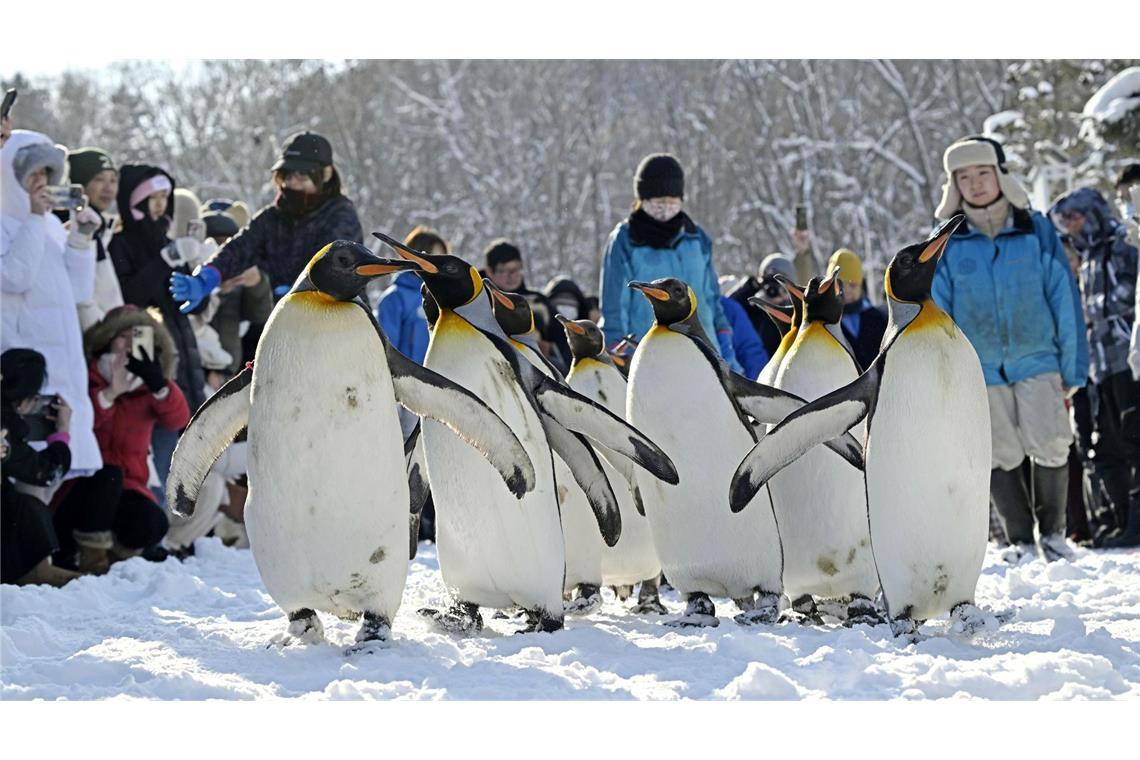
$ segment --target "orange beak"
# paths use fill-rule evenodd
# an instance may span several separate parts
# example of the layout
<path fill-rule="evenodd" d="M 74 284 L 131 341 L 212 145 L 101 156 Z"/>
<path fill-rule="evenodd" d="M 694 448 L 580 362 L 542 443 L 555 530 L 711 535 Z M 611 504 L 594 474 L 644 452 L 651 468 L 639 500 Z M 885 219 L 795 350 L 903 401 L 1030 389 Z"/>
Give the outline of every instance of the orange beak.
<path fill-rule="evenodd" d="M 821 282 L 819 291 L 821 294 L 829 292 L 831 288 L 836 282 L 840 270 L 838 266 L 835 266 L 827 278 Z"/>
<path fill-rule="evenodd" d="M 406 260 L 411 261 L 419 265 L 421 271 L 430 274 L 437 274 L 439 270 L 435 265 L 431 263 L 423 253 L 415 250 L 383 233 L 377 232 L 372 232 L 373 236 L 385 243 L 395 250 L 400 257 Z"/>
<path fill-rule="evenodd" d="M 382 263 L 374 263 L 358 265 L 355 269 L 356 274 L 365 277 L 375 277 L 390 274 L 398 271 L 419 270 L 419 266 L 417 262 L 395 260 Z"/>
<path fill-rule="evenodd" d="M 784 276 L 779 274 L 773 276 L 789 294 L 795 298 L 802 300 L 804 299 L 804 290 Z"/>
<path fill-rule="evenodd" d="M 792 325 L 792 317 L 786 314 L 781 310 L 773 305 L 762 303 L 759 305 L 767 313 L 775 319 L 785 324 Z"/>
<path fill-rule="evenodd" d="M 650 297 L 662 301 L 670 301 L 670 296 L 666 291 L 655 287 L 647 283 L 637 282 L 629 282 L 628 287 L 638 290 Z"/>
<path fill-rule="evenodd" d="M 965 218 L 963 214 L 959 214 L 954 217 L 939 229 L 928 243 L 926 247 L 917 259 L 919 263 L 926 263 L 933 258 L 941 256 L 952 235 Z"/>
<path fill-rule="evenodd" d="M 515 309 L 514 303 L 509 298 L 496 288 L 492 287 L 488 287 L 488 289 L 494 299 L 505 308 L 511 311 Z"/>
<path fill-rule="evenodd" d="M 584 327 L 569 319 L 560 314 L 556 314 L 555 317 L 564 328 L 565 329 L 578 335 L 584 335 L 586 331 Z"/>

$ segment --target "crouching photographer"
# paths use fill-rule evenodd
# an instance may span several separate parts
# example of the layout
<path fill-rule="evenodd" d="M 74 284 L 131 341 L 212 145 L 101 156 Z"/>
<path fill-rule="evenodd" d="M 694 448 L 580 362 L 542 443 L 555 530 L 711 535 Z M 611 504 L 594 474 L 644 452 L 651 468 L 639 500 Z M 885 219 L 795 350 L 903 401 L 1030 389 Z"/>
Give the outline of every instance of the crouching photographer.
<path fill-rule="evenodd" d="M 62 542 L 61 554 L 77 558 L 78 570 L 95 573 L 104 572 L 112 562 L 136 556 L 161 542 L 169 527 L 168 517 L 147 485 L 149 473 L 147 457 L 152 434 L 156 426 L 175 431 L 185 428 L 190 416 L 186 398 L 172 379 L 176 357 L 170 332 L 145 311 L 128 304 L 112 310 L 84 334 L 84 346 L 88 359 L 90 394 L 95 410 L 95 432 L 106 467 L 91 477 L 65 483 L 56 500 L 55 526 Z"/>
<path fill-rule="evenodd" d="M 48 486 L 60 478 L 71 466 L 70 435 L 71 408 L 58 396 L 40 397 L 39 392 L 46 379 L 46 363 L 42 353 L 26 348 L 13 348 L 0 355 L 0 414 L 3 430 L 2 472 L 0 502 L 0 582 L 20 584 L 46 584 L 61 586 L 79 575 L 52 564 L 52 555 L 59 547 L 49 508 L 40 499 L 17 490 L 13 481 L 36 487 Z M 47 445 L 41 450 L 32 447 L 28 441 L 43 441 Z"/>

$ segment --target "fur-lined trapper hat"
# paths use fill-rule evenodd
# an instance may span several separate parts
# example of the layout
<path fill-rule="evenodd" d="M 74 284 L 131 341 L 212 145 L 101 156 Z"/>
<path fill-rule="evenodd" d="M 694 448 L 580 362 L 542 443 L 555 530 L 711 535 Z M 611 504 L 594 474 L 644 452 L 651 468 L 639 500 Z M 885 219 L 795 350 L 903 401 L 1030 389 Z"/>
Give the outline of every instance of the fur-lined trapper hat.
<path fill-rule="evenodd" d="M 108 348 L 114 338 L 123 330 L 139 325 L 148 325 L 154 329 L 154 341 L 157 357 L 161 364 L 164 376 L 168 379 L 174 379 L 177 365 L 177 355 L 173 340 L 167 328 L 149 312 L 129 304 L 115 308 L 108 312 L 102 320 L 88 328 L 83 337 L 85 355 L 88 362 L 95 360 Z"/>
<path fill-rule="evenodd" d="M 943 161 L 947 179 L 943 189 L 942 198 L 935 212 L 936 217 L 943 220 L 948 220 L 961 209 L 963 200 L 955 182 L 954 171 L 965 167 L 979 165 L 995 167 L 999 185 L 1002 194 L 1012 206 L 1024 210 L 1029 208 L 1029 200 L 1027 192 L 1017 179 L 1009 172 L 1005 165 L 1005 156 L 1000 143 L 990 138 L 979 136 L 969 136 L 961 139 L 950 145 L 945 151 Z"/>

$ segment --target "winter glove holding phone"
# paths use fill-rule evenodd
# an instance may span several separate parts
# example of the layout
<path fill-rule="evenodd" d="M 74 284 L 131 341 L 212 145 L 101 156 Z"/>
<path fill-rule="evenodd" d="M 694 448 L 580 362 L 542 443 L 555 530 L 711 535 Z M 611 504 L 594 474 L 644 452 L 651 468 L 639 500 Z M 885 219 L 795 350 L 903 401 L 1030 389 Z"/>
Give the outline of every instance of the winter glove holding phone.
<path fill-rule="evenodd" d="M 188 275 L 178 272 L 172 274 L 170 284 L 170 291 L 175 301 L 184 301 L 180 307 L 180 311 L 185 314 L 192 311 L 220 285 L 222 277 L 219 270 L 213 266 L 200 267 L 196 274 Z"/>
<path fill-rule="evenodd" d="M 198 255 L 199 245 L 197 241 L 189 237 L 181 237 L 170 242 L 160 250 L 160 254 L 164 261 L 173 269 L 193 264 Z"/>
<path fill-rule="evenodd" d="M 88 206 L 84 195 L 84 207 L 78 211 L 73 209 L 70 213 L 70 227 L 67 240 L 68 247 L 79 249 L 85 248 L 91 243 L 93 235 L 98 229 L 102 221 L 97 212 Z"/>
<path fill-rule="evenodd" d="M 142 359 L 132 356 L 126 362 L 126 369 L 140 379 L 154 395 L 160 392 L 166 387 L 167 382 L 160 363 L 156 358 L 151 358 L 144 348 L 140 348 Z"/>

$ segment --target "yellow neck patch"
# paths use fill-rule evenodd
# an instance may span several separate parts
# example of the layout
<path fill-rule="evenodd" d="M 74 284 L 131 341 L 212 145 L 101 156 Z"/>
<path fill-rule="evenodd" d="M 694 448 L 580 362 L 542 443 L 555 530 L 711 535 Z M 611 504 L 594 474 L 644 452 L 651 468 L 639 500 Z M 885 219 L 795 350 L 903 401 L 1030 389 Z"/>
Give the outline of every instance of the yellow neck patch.
<path fill-rule="evenodd" d="M 922 302 L 920 312 L 905 328 L 905 332 L 915 332 L 927 330 L 941 330 L 950 338 L 956 338 L 955 324 L 949 315 L 944 312 L 933 300 L 928 298 Z"/>

